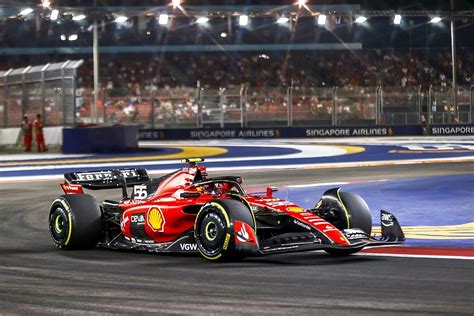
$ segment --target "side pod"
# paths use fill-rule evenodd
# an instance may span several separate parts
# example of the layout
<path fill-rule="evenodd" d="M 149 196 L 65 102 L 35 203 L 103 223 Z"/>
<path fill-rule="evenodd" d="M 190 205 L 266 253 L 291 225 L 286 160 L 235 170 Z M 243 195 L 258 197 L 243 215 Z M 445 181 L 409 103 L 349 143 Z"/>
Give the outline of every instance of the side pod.
<path fill-rule="evenodd" d="M 382 210 L 380 211 L 381 223 L 381 232 L 383 241 L 392 242 L 401 242 L 405 240 L 405 236 L 398 221 L 394 215 L 386 211 Z"/>

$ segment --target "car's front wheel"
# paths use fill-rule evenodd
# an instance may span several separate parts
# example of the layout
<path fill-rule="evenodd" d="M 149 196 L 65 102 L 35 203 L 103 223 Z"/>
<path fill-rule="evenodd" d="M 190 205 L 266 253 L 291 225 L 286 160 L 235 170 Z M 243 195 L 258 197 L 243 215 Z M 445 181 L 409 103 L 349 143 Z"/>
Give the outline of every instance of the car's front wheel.
<path fill-rule="evenodd" d="M 206 204 L 201 209 L 196 217 L 194 230 L 197 247 L 202 256 L 208 260 L 217 261 L 225 261 L 241 259 L 245 256 L 245 252 L 236 245 L 236 234 L 234 229 L 237 224 L 246 226 L 249 234 L 255 233 L 255 222 L 250 210 L 245 205 L 238 201 L 225 199 L 219 199 Z M 248 244 L 252 243 L 249 238 Z"/>

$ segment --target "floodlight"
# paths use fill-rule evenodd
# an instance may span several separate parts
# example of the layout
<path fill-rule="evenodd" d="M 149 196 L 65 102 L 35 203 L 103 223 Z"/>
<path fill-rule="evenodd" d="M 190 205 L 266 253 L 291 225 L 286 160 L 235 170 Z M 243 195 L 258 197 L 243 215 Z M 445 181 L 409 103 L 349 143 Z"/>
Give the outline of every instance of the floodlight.
<path fill-rule="evenodd" d="M 51 4 L 52 3 L 48 0 L 42 0 L 42 3 L 41 4 L 43 8 L 49 8 Z"/>
<path fill-rule="evenodd" d="M 67 39 L 66 35 L 64 34 L 63 33 L 60 37 L 61 40 L 64 41 Z"/>
<path fill-rule="evenodd" d="M 322 14 L 321 13 L 318 17 L 317 22 L 318 25 L 325 25 L 326 21 L 326 15 Z"/>
<path fill-rule="evenodd" d="M 71 34 L 70 36 L 69 34 L 68 40 L 70 41 L 74 41 L 78 39 L 78 35 L 76 34 Z"/>
<path fill-rule="evenodd" d="M 229 35 L 225 32 L 223 32 L 219 35 L 223 38 L 225 38 Z"/>
<path fill-rule="evenodd" d="M 169 18 L 168 14 L 160 14 L 158 20 L 159 25 L 167 25 L 168 23 Z"/>
<path fill-rule="evenodd" d="M 284 24 L 288 22 L 289 20 L 289 18 L 282 16 L 284 17 L 280 17 L 277 19 L 277 23 L 280 24 Z"/>
<path fill-rule="evenodd" d="M 297 2 L 300 7 L 304 5 L 305 5 L 306 1 L 307 0 L 298 0 Z"/>
<path fill-rule="evenodd" d="M 174 8 L 179 7 L 181 3 L 181 0 L 172 0 L 171 3 L 173 7 Z"/>
<path fill-rule="evenodd" d="M 124 16 L 117 16 L 114 21 L 117 23 L 122 23 L 128 20 L 128 17 Z"/>
<path fill-rule="evenodd" d="M 363 16 L 358 16 L 355 20 L 354 22 L 357 23 L 363 23 L 368 20 L 367 19 L 367 18 Z"/>
<path fill-rule="evenodd" d="M 249 19 L 248 15 L 240 15 L 239 18 L 239 25 L 242 26 L 246 26 L 248 23 Z"/>
<path fill-rule="evenodd" d="M 26 8 L 22 10 L 22 12 L 21 10 L 19 14 L 23 16 L 27 15 L 33 12 L 33 9 L 31 8 Z"/>
<path fill-rule="evenodd" d="M 74 21 L 78 21 L 82 20 L 86 18 L 86 16 L 82 14 L 75 16 L 72 18 Z"/>
<path fill-rule="evenodd" d="M 200 24 L 204 24 L 208 22 L 209 20 L 209 18 L 205 17 L 199 17 L 196 19 L 196 23 Z"/>
<path fill-rule="evenodd" d="M 59 10 L 55 9 L 56 10 L 52 10 L 50 17 L 51 20 L 53 21 L 57 20 L 59 14 Z"/>
<path fill-rule="evenodd" d="M 438 23 L 443 19 L 440 17 L 434 17 L 429 21 L 432 23 Z"/>
<path fill-rule="evenodd" d="M 394 23 L 396 25 L 400 25 L 401 21 L 401 17 L 402 19 L 401 15 L 397 14 L 394 16 L 393 24 Z"/>

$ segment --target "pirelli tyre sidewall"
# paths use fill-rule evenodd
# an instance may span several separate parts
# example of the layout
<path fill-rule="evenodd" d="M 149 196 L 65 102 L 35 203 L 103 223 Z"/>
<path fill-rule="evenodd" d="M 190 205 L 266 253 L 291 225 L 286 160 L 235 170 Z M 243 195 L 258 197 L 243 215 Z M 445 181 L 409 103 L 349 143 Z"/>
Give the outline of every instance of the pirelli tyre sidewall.
<path fill-rule="evenodd" d="M 91 195 L 85 194 L 78 194 L 76 195 L 63 195 L 54 200 L 51 206 L 48 220 L 51 237 L 55 245 L 62 249 L 86 249 L 95 247 L 102 236 L 102 212 L 96 200 Z"/>
<path fill-rule="evenodd" d="M 236 249 L 235 243 L 234 220 L 238 220 L 247 223 L 251 228 L 255 230 L 255 225 L 253 217 L 248 208 L 239 201 L 227 199 L 218 199 L 205 204 L 201 209 L 196 217 L 194 229 L 195 237 L 198 250 L 204 258 L 214 261 L 229 261 L 243 258 L 246 254 Z"/>
<path fill-rule="evenodd" d="M 361 229 L 369 235 L 371 234 L 372 225 L 372 221 L 371 216 L 368 205 L 362 197 L 354 193 L 348 192 L 342 192 L 338 191 L 338 197 L 341 202 L 345 212 L 348 216 L 347 228 L 357 228 Z M 325 251 L 330 254 L 334 256 L 346 256 L 360 251 L 363 247 L 358 248 L 346 249 L 326 249 Z"/>
<path fill-rule="evenodd" d="M 339 197 L 345 208 L 349 214 L 350 220 L 348 224 L 348 228 L 358 228 L 363 230 L 369 235 L 371 234 L 372 226 L 372 220 L 369 208 L 367 204 L 363 198 L 357 194 L 349 192 L 339 192 Z"/>

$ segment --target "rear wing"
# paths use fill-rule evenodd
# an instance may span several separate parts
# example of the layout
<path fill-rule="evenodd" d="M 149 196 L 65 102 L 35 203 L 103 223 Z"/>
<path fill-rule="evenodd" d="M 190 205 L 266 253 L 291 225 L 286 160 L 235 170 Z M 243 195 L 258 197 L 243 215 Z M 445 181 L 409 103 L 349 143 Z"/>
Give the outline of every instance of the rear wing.
<path fill-rule="evenodd" d="M 146 169 L 132 168 L 127 169 L 120 169 L 96 171 L 65 173 L 64 175 L 65 181 L 69 184 L 78 184 L 85 188 L 92 190 L 111 189 L 125 187 L 123 186 L 129 187 L 140 184 L 150 180 L 148 175 Z"/>

